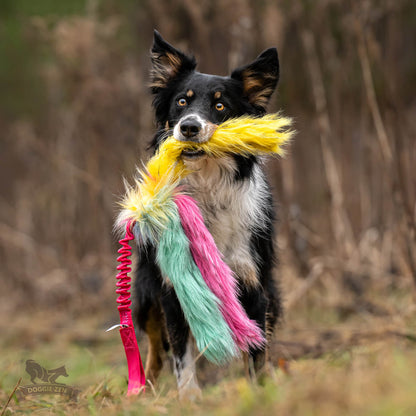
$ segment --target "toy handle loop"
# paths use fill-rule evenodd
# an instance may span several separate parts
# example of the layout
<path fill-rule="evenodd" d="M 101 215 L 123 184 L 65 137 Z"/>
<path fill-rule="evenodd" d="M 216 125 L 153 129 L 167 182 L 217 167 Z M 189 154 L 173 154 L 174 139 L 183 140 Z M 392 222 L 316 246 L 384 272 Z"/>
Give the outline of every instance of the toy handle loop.
<path fill-rule="evenodd" d="M 128 274 L 131 270 L 131 262 L 130 257 L 132 253 L 129 241 L 133 240 L 134 236 L 132 232 L 132 227 L 135 221 L 128 221 L 126 225 L 126 233 L 124 238 L 119 241 L 121 247 L 117 252 L 121 255 L 116 259 L 120 263 L 117 267 L 118 273 L 116 277 L 117 281 L 117 288 L 116 292 L 119 296 L 117 300 L 120 317 L 120 333 L 124 348 L 127 360 L 129 377 L 127 395 L 135 395 L 145 390 L 146 379 L 134 329 L 130 306 L 131 304 L 130 291 L 129 293 L 131 279 Z"/>

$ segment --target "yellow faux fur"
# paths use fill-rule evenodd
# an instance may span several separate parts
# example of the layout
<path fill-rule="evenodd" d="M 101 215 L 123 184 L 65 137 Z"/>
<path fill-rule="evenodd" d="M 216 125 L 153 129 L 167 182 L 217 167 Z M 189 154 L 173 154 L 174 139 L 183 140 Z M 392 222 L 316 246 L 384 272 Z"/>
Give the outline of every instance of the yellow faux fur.
<path fill-rule="evenodd" d="M 140 172 L 139 178 L 135 180 L 137 186 L 128 188 L 125 196 L 121 203 L 123 209 L 119 216 L 118 223 L 120 224 L 127 219 L 132 219 L 139 222 L 145 214 L 156 218 L 165 219 L 168 213 L 164 212 L 166 201 L 172 193 L 181 178 L 190 173 L 186 168 L 181 158 L 181 153 L 185 150 L 202 150 L 211 157 L 219 158 L 231 153 L 235 154 L 250 155 L 270 154 L 275 155 L 284 155 L 283 145 L 288 143 L 294 132 L 290 128 L 292 122 L 290 118 L 281 116 L 277 113 L 257 118 L 246 116 L 226 121 L 219 126 L 208 141 L 204 143 L 199 143 L 179 141 L 172 136 L 163 142 L 156 153 L 149 161 L 146 167 L 147 172 Z"/>

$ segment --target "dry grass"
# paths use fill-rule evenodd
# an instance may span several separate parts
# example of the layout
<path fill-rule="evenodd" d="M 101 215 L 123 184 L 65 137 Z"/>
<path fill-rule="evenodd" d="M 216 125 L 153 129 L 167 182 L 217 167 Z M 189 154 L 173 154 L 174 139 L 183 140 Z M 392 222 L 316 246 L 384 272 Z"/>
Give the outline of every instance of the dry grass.
<path fill-rule="evenodd" d="M 146 395 L 130 399 L 125 397 L 126 385 L 126 367 L 118 339 L 97 341 L 75 340 L 64 346 L 62 342 L 54 340 L 48 345 L 31 351 L 30 355 L 47 367 L 47 362 L 52 366 L 64 362 L 70 376 L 64 383 L 81 388 L 78 403 L 69 403 L 63 399 L 45 396 L 31 400 L 18 401 L 12 400 L 4 414 L 127 414 L 188 414 L 243 415 L 247 414 L 266 415 L 272 414 L 293 415 L 413 415 L 416 410 L 416 399 L 414 395 L 414 368 L 416 364 L 415 340 L 380 335 L 374 339 L 366 339 L 365 333 L 361 333 L 364 339 L 357 344 L 332 341 L 332 348 L 325 348 L 325 336 L 321 340 L 321 350 L 316 359 L 307 354 L 289 362 L 288 370 L 274 369 L 261 387 L 249 384 L 235 363 L 227 370 L 221 370 L 221 376 L 216 384 L 209 383 L 204 388 L 202 402 L 194 404 L 178 402 L 174 379 L 167 371 L 163 374 L 159 385 L 154 392 L 149 386 Z M 21 351 L 18 343 L 12 352 L 8 350 L 7 359 L 2 361 L 0 399 L 4 403 L 20 376 L 26 383 L 28 377 L 24 372 L 22 358 L 29 356 L 28 351 Z M 293 347 L 289 341 L 284 347 L 287 353 Z M 303 333 L 306 340 L 313 330 Z"/>
<path fill-rule="evenodd" d="M 108 334 L 103 331 L 118 318 L 107 314 L 71 319 L 62 311 L 53 315 L 40 312 L 31 316 L 16 315 L 13 325 L 2 325 L 0 381 L 0 401 L 4 404 L 21 376 L 24 384 L 31 384 L 23 366 L 26 359 L 34 359 L 49 369 L 65 364 L 69 377 L 60 381 L 80 389 L 79 401 L 75 403 L 49 396 L 41 396 L 32 400 L 17 401 L 13 398 L 4 414 L 117 414 L 121 415 L 140 414 L 265 415 L 274 414 L 291 415 L 413 415 L 416 410 L 416 397 L 414 393 L 414 369 L 416 365 L 416 338 L 413 300 L 407 291 L 399 291 L 384 298 L 379 292 L 371 299 L 372 311 L 367 304 L 356 310 L 349 310 L 346 303 L 342 308 L 338 305 L 315 306 L 324 303 L 320 297 L 326 295 L 317 281 L 317 286 L 311 287 L 302 297 L 296 308 L 289 309 L 284 325 L 278 330 L 272 346 L 273 365 L 261 386 L 247 383 L 241 363 L 233 363 L 227 368 L 217 368 L 203 360 L 199 362 L 199 376 L 203 389 L 203 400 L 198 403 L 179 403 L 175 382 L 167 359 L 158 387 L 154 389 L 149 386 L 145 395 L 134 398 L 125 398 L 127 369 L 121 343 L 117 331 Z M 291 276 L 282 282 L 300 290 L 305 281 Z M 146 343 L 142 336 L 139 343 L 144 357 L 146 354 Z"/>

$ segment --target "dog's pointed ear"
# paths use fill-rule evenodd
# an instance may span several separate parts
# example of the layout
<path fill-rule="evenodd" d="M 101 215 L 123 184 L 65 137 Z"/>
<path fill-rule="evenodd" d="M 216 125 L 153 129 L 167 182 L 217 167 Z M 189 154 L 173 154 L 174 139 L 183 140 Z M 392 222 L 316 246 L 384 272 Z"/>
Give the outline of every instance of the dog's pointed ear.
<path fill-rule="evenodd" d="M 231 78 L 242 82 L 244 94 L 252 105 L 264 111 L 265 111 L 270 98 L 275 89 L 279 79 L 279 65 L 278 54 L 276 48 L 269 48 L 259 55 L 256 60 L 249 64 L 236 69 L 231 73 Z"/>
<path fill-rule="evenodd" d="M 157 30 L 154 30 L 154 42 L 151 51 L 152 70 L 151 73 L 151 88 L 153 93 L 157 93 L 161 89 L 166 88 L 169 82 L 176 78 L 180 74 L 182 75 L 195 69 L 196 65 L 196 61 L 194 57 L 188 56 L 181 52 L 165 41 Z"/>

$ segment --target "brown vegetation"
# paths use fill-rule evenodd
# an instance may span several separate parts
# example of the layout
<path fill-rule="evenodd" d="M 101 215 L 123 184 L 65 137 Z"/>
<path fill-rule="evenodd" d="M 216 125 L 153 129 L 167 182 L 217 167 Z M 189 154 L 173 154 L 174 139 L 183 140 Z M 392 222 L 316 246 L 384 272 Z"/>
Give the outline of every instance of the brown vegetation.
<path fill-rule="evenodd" d="M 130 177 L 136 164 L 146 157 L 145 148 L 154 130 L 147 85 L 152 28 L 156 27 L 173 43 L 196 53 L 202 70 L 225 74 L 235 66 L 248 61 L 266 47 L 275 45 L 279 48 L 282 71 L 279 91 L 272 100 L 271 111 L 281 108 L 295 120 L 298 133 L 286 161 L 270 163 L 270 176 L 280 203 L 280 230 L 281 260 L 310 286 L 327 274 L 339 291 L 355 298 L 364 296 L 370 287 L 412 289 L 411 280 L 416 285 L 415 232 L 416 181 L 413 171 L 416 158 L 414 110 L 415 56 L 410 40 L 415 38 L 415 6 L 410 2 L 255 2 L 236 0 L 223 2 L 220 8 L 215 2 L 154 2 L 116 7 L 114 2 L 87 1 L 86 12 L 70 16 L 31 16 L 24 19 L 23 43 L 46 56 L 37 60 L 32 71 L 43 92 L 31 111 L 6 112 L 0 119 L 3 134 L 1 158 L 0 255 L 2 266 L 0 278 L 15 305 L 26 303 L 28 294 L 35 308 L 62 305 L 78 311 L 97 294 L 97 303 L 112 298 L 112 278 L 115 248 L 111 229 L 118 196 L 123 192 L 122 176 Z M 300 294 L 288 291 L 289 304 Z"/>
<path fill-rule="evenodd" d="M 248 62 L 267 47 L 277 46 L 282 67 L 278 93 L 272 97 L 270 111 L 281 109 L 295 120 L 297 135 L 285 160 L 269 163 L 270 178 L 279 201 L 280 272 L 290 336 L 275 345 L 279 354 L 291 347 L 292 357 L 318 356 L 337 345 L 357 345 L 355 329 L 345 338 L 330 337 L 331 342 L 303 342 L 296 339 L 298 327 L 324 326 L 329 314 L 339 325 L 353 315 L 374 319 L 391 319 L 399 329 L 387 327 L 376 333 L 360 328 L 367 336 L 395 338 L 406 332 L 402 321 L 413 313 L 416 282 L 416 117 L 416 58 L 414 44 L 416 37 L 416 5 L 411 0 L 346 2 L 339 0 L 305 1 L 199 0 L 123 2 L 89 0 L 73 14 L 24 12 L 13 6 L 0 20 L 0 30 L 11 41 L 0 50 L 9 66 L 0 64 L 0 79 L 4 86 L 0 106 L 0 254 L 1 310 L 5 313 L 65 310 L 69 316 L 97 313 L 107 317 L 115 315 L 115 271 L 116 245 L 111 226 L 117 209 L 116 202 L 123 191 L 122 176 L 130 178 L 137 164 L 147 157 L 146 146 L 154 131 L 148 82 L 153 27 L 158 29 L 169 42 L 197 54 L 200 71 L 227 74 L 238 65 Z M 13 50 L 12 26 L 20 29 L 20 50 Z"/>

